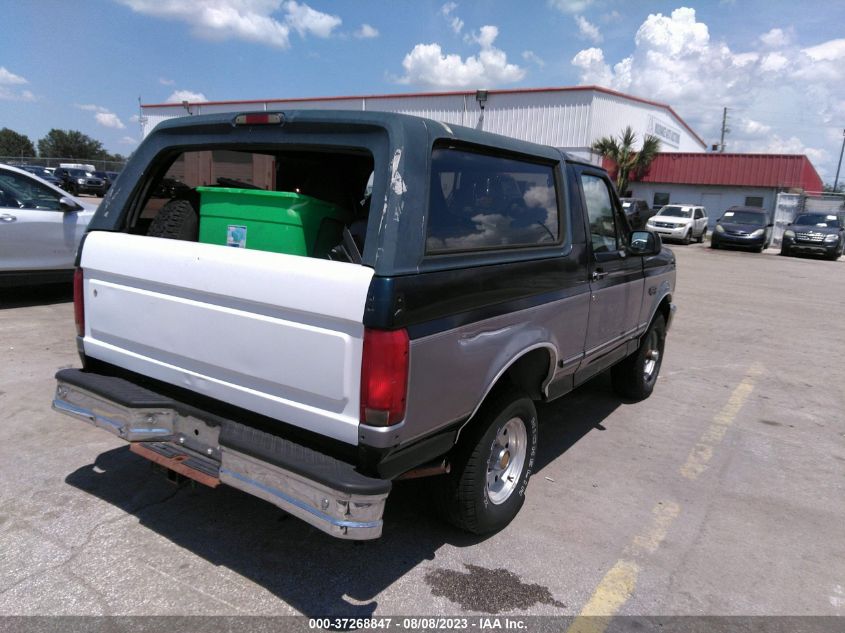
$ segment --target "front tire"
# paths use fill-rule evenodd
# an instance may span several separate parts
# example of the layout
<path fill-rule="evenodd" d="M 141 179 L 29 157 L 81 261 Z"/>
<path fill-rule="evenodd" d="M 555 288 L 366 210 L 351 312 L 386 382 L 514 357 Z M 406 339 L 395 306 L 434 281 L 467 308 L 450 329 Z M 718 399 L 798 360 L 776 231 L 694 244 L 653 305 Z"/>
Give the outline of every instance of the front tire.
<path fill-rule="evenodd" d="M 706 235 L 707 231 L 706 227 L 702 232 L 698 238 L 697 242 L 700 244 L 704 242 Z"/>
<path fill-rule="evenodd" d="M 522 392 L 513 388 L 502 391 L 483 405 L 471 430 L 460 442 L 451 463 L 452 469 L 439 492 L 439 503 L 446 519 L 460 529 L 480 535 L 499 531 L 510 523 L 523 505 L 525 492 L 534 467 L 538 441 L 538 421 L 534 403 Z"/>
<path fill-rule="evenodd" d="M 690 229 L 685 235 L 682 239 L 682 244 L 687 245 L 689 245 L 691 241 L 692 235 L 692 228 L 690 228 Z"/>
<path fill-rule="evenodd" d="M 611 377 L 614 390 L 621 396 L 633 400 L 642 400 L 650 396 L 657 381 L 665 347 L 665 333 L 666 329 L 665 320 L 662 314 L 658 314 L 654 319 L 642 339 L 636 352 L 619 363 L 611 369 Z"/>
<path fill-rule="evenodd" d="M 789 248 L 785 246 L 781 247 L 780 255 L 783 256 L 791 256 L 791 253 Z"/>

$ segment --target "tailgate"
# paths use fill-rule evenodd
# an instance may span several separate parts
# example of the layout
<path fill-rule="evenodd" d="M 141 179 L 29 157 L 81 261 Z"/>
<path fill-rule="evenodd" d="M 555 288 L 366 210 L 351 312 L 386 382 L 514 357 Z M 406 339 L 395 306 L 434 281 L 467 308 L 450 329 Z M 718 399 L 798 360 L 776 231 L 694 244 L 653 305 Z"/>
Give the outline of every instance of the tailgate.
<path fill-rule="evenodd" d="M 86 355 L 351 444 L 357 444 L 364 307 L 373 271 L 367 267 L 326 260 L 110 232 L 92 232 L 85 241 L 81 263 L 84 273 L 85 334 L 84 347 Z"/>

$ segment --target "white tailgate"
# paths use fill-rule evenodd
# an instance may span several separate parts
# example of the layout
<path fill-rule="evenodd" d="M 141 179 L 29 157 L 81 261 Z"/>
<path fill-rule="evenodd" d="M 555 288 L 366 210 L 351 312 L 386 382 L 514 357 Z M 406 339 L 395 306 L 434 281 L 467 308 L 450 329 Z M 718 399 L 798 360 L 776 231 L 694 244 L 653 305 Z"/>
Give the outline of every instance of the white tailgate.
<path fill-rule="evenodd" d="M 364 306 L 373 271 L 367 267 L 310 258 L 119 233 L 92 232 L 85 241 L 81 264 L 84 271 L 85 332 L 84 343 L 86 355 L 355 445 L 357 440 Z"/>

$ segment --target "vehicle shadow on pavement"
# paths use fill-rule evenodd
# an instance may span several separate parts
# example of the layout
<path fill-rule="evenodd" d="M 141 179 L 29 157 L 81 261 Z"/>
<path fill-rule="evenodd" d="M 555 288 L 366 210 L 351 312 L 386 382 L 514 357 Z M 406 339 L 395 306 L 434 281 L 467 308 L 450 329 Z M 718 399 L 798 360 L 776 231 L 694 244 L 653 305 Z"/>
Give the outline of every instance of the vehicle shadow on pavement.
<path fill-rule="evenodd" d="M 17 308 L 71 302 L 73 298 L 73 286 L 69 283 L 54 283 L 41 285 L 6 288 L 0 287 L 0 309 Z"/>
<path fill-rule="evenodd" d="M 375 541 L 357 543 L 334 539 L 261 500 L 225 486 L 212 489 L 190 484 L 178 488 L 162 475 L 152 472 L 150 463 L 123 447 L 100 454 L 94 464 L 86 465 L 67 476 L 66 483 L 103 500 L 138 518 L 140 524 L 216 566 L 224 566 L 268 590 L 298 611 L 310 617 L 369 617 L 378 606 L 377 595 L 422 563 L 434 560 L 440 546 L 469 547 L 486 539 L 461 532 L 439 520 L 429 495 L 433 482 L 429 479 L 396 482 L 386 507 L 383 536 Z M 554 460 L 592 429 L 602 429 L 601 422 L 620 404 L 607 385 L 598 379 L 552 404 L 540 408 L 540 449 L 535 473 Z M 139 545 L 138 550 L 126 553 L 131 557 L 146 557 Z M 114 535 L 121 543 L 132 542 L 124 536 Z"/>

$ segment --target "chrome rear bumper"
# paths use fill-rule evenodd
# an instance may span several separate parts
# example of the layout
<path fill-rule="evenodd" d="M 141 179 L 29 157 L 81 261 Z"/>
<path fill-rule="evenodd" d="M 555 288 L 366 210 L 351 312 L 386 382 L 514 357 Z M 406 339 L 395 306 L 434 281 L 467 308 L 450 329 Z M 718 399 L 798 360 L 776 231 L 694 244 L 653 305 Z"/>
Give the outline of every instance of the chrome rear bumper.
<path fill-rule="evenodd" d="M 185 456 L 174 458 L 183 465 L 176 471 L 208 485 L 215 485 L 214 479 L 267 501 L 334 537 L 353 540 L 377 539 L 382 533 L 382 517 L 388 493 L 362 494 L 341 490 L 219 443 L 220 427 L 193 415 L 184 415 L 174 408 L 164 407 L 133 408 L 110 400 L 91 391 L 58 379 L 53 408 L 111 433 L 132 443 L 146 443 L 148 447 L 160 446 Z M 200 458 L 216 467 L 216 473 L 205 471 L 194 476 L 186 465 L 193 458 Z M 136 451 L 149 459 L 150 451 Z M 168 467 L 167 461 L 153 460 Z"/>

